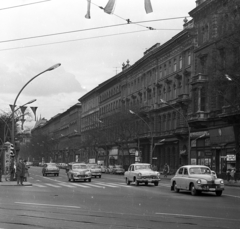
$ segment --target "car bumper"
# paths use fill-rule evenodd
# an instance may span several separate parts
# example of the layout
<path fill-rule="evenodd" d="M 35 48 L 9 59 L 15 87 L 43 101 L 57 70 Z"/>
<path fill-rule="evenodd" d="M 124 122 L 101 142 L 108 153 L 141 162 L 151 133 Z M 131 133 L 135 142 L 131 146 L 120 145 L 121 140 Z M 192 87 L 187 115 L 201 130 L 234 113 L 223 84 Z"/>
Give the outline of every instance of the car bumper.
<path fill-rule="evenodd" d="M 95 176 L 98 175 L 96 176 L 101 175 L 101 172 L 92 172 L 92 176 Z"/>
<path fill-rule="evenodd" d="M 212 192 L 219 191 L 223 191 L 224 189 L 224 185 L 211 185 L 205 184 L 203 185 L 198 185 L 196 186 L 196 190 L 203 191 Z"/>
<path fill-rule="evenodd" d="M 76 180 L 84 180 L 89 179 L 92 177 L 89 175 L 76 175 L 78 176 L 73 176 L 73 179 Z"/>
<path fill-rule="evenodd" d="M 59 174 L 59 171 L 46 171 L 43 173 L 48 174 Z"/>
<path fill-rule="evenodd" d="M 139 182 L 144 182 L 153 183 L 158 182 L 162 179 L 154 178 L 137 178 L 136 180 Z"/>

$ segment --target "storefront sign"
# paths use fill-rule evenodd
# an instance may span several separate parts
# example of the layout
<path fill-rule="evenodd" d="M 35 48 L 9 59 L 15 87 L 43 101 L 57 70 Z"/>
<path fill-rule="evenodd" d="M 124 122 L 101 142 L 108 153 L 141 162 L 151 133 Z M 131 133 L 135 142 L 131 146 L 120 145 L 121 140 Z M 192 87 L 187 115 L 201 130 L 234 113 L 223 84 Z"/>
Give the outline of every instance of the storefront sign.
<path fill-rule="evenodd" d="M 236 161 L 236 155 L 227 155 L 227 161 Z"/>
<path fill-rule="evenodd" d="M 232 126 L 227 127 L 221 128 L 209 130 L 210 136 L 211 145 L 212 144 L 221 144 L 225 143 L 234 142 L 235 140 L 234 131 Z"/>

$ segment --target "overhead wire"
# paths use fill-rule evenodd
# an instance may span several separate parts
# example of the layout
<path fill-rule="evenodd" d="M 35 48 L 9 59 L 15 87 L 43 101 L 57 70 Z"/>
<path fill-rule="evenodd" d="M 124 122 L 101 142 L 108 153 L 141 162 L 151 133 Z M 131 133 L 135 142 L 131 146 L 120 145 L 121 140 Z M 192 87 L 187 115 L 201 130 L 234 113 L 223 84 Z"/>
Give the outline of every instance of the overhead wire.
<path fill-rule="evenodd" d="M 30 5 L 42 3 L 47 2 L 52 0 L 44 0 L 42 1 L 36 2 L 24 4 L 15 6 L 8 7 L 2 8 L 0 8 L 0 10 L 6 10 L 16 8 Z"/>

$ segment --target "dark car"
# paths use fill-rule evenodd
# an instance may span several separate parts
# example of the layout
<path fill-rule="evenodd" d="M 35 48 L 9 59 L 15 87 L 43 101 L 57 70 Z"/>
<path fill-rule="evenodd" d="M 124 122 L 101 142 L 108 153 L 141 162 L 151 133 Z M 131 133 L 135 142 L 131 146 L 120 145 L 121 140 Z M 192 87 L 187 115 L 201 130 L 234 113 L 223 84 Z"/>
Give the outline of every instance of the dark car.
<path fill-rule="evenodd" d="M 54 163 L 46 163 L 43 165 L 42 172 L 43 176 L 47 176 L 49 174 L 53 174 L 55 176 L 59 176 L 59 170 L 60 170 L 58 166 Z"/>

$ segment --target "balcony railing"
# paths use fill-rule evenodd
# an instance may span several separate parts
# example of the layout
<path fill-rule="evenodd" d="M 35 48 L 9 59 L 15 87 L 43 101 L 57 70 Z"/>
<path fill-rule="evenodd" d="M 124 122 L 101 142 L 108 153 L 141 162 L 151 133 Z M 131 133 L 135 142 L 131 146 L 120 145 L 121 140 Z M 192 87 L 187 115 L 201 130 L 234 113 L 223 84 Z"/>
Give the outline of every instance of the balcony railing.
<path fill-rule="evenodd" d="M 196 74 L 198 75 L 193 76 L 191 84 L 193 85 L 194 84 L 200 83 L 204 83 L 208 81 L 208 76 L 201 73 Z"/>

